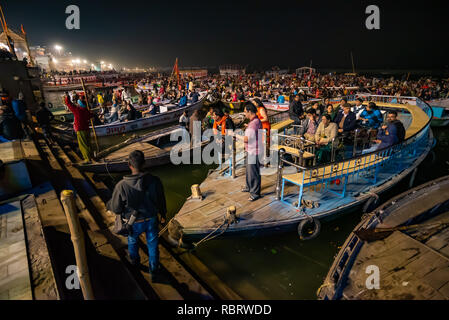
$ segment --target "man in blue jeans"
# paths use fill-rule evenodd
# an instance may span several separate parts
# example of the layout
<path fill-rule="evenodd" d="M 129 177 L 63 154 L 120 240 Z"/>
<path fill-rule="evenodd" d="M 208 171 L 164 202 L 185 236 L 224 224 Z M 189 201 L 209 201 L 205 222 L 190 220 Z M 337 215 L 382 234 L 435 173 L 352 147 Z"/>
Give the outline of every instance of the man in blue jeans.
<path fill-rule="evenodd" d="M 140 259 L 137 242 L 140 235 L 145 232 L 149 256 L 149 269 L 152 280 L 158 272 L 159 266 L 158 235 L 158 212 L 160 215 L 162 224 L 165 224 L 166 208 L 166 204 L 164 190 L 161 182 L 159 178 L 143 171 L 145 160 L 143 152 L 138 149 L 130 153 L 128 160 L 128 164 L 131 171 L 131 175 L 124 176 L 122 180 L 115 186 L 111 200 L 108 203 L 108 209 L 116 214 L 121 214 L 124 220 L 129 220 L 132 215 L 138 213 L 130 230 L 130 234 L 128 237 L 128 246 L 129 256 L 131 263 L 136 266 L 140 265 Z"/>

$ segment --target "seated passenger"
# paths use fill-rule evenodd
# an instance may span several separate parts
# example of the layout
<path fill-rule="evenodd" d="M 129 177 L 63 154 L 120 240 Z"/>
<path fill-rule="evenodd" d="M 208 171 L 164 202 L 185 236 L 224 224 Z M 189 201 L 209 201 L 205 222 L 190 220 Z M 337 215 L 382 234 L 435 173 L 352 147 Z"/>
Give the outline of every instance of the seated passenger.
<path fill-rule="evenodd" d="M 397 132 L 396 127 L 394 124 L 390 124 L 384 129 L 385 126 L 381 127 L 383 128 L 379 130 L 376 141 L 374 139 L 374 143 L 370 148 L 363 151 L 363 154 L 369 153 L 374 151 L 383 149 L 392 146 L 398 142 Z"/>
<path fill-rule="evenodd" d="M 277 99 L 277 103 L 281 104 L 285 103 L 285 97 L 282 92 L 281 94 L 280 92 L 280 94 Z"/>
<path fill-rule="evenodd" d="M 326 111 L 325 110 L 324 115 L 329 115 L 332 122 L 334 122 L 334 121 L 340 110 L 340 108 L 338 105 L 335 109 L 334 106 L 331 104 L 327 104 Z"/>
<path fill-rule="evenodd" d="M 137 111 L 131 103 L 128 103 L 126 107 L 127 108 L 127 112 L 126 112 L 121 120 L 126 122 L 129 121 L 136 120 L 137 118 Z"/>
<path fill-rule="evenodd" d="M 213 112 L 213 117 L 214 121 L 213 126 L 213 132 L 216 137 L 220 131 L 221 135 L 221 139 L 224 139 L 224 136 L 228 134 L 228 130 L 234 130 L 235 126 L 233 122 L 231 117 L 218 108 L 215 108 Z"/>
<path fill-rule="evenodd" d="M 356 128 L 357 123 L 356 122 L 356 118 L 355 114 L 351 111 L 351 106 L 348 102 L 343 105 L 343 111 L 338 114 L 335 119 L 335 123 L 337 124 L 338 128 L 338 132 L 342 134 L 344 133 L 348 133 L 352 131 Z"/>
<path fill-rule="evenodd" d="M 184 92 L 183 92 L 178 104 L 180 108 L 181 107 L 185 107 L 187 104 L 187 97 Z"/>
<path fill-rule="evenodd" d="M 191 95 L 191 101 L 192 103 L 196 103 L 199 99 L 199 95 L 195 90 Z"/>
<path fill-rule="evenodd" d="M 321 105 L 320 105 L 318 101 L 314 103 L 313 103 L 312 107 L 315 111 L 318 116 L 321 116 L 324 112 L 324 107 Z"/>
<path fill-rule="evenodd" d="M 111 107 L 108 116 L 105 116 L 105 121 L 106 123 L 110 123 L 114 122 L 118 120 L 118 107 L 116 102 L 114 102 L 114 103 Z"/>
<path fill-rule="evenodd" d="M 405 138 L 405 134 L 406 132 L 404 126 L 400 120 L 398 119 L 397 118 L 397 112 L 393 110 L 391 111 L 389 111 L 387 115 L 387 121 L 389 124 L 393 124 L 396 128 L 396 134 L 398 139 L 397 143 L 401 143 Z M 385 129 L 384 126 L 383 129 Z"/>
<path fill-rule="evenodd" d="M 358 97 L 355 101 L 355 105 L 352 109 L 351 111 L 352 111 L 357 114 L 357 113 L 363 109 L 363 99 L 359 98 Z"/>
<path fill-rule="evenodd" d="M 315 109 L 311 108 L 313 109 L 308 110 L 307 113 L 307 117 L 305 121 L 303 121 L 303 130 L 304 134 L 303 134 L 305 139 L 311 141 L 311 142 L 315 142 L 315 134 L 319 124 L 320 120 L 320 119 L 317 115 Z"/>
<path fill-rule="evenodd" d="M 362 112 L 359 119 L 360 120 L 362 121 L 361 125 L 376 129 L 380 126 L 383 121 L 383 118 L 381 113 L 377 108 L 376 104 L 374 102 L 370 102 Z"/>
<path fill-rule="evenodd" d="M 321 118 L 321 122 L 318 127 L 315 134 L 315 142 L 318 148 L 317 153 L 317 159 L 318 163 L 330 161 L 330 154 L 332 146 L 332 141 L 337 135 L 337 127 L 336 123 L 331 123 L 331 116 L 328 114 L 324 114 Z"/>

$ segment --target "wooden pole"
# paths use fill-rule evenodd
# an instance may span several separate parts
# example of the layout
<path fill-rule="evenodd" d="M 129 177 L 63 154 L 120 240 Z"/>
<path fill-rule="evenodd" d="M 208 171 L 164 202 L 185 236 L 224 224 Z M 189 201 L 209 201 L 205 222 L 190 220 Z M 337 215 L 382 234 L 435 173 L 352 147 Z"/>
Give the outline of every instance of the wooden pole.
<path fill-rule="evenodd" d="M 354 64 L 352 50 L 351 52 L 351 57 L 352 67 L 353 73 L 355 73 L 355 69 Z"/>
<path fill-rule="evenodd" d="M 23 27 L 23 25 L 21 25 L 21 30 L 25 41 L 26 47 L 26 48 L 30 62 L 31 66 L 35 67 L 35 64 L 30 51 L 28 42 L 26 33 Z"/>
<path fill-rule="evenodd" d="M 8 29 L 5 17 L 3 11 L 2 7 L 0 6 L 1 19 L 2 23 L 2 27 L 6 37 L 6 41 L 11 52 L 11 54 L 13 54 L 17 59 L 17 57 L 14 50 L 11 45 L 11 44 L 9 40 Z"/>
<path fill-rule="evenodd" d="M 99 147 L 96 133 L 95 128 L 93 121 L 93 118 L 90 119 L 92 128 L 94 135 L 97 151 L 97 155 L 99 152 Z M 85 98 L 86 102 L 87 109 L 90 111 L 89 103 L 88 102 L 88 98 L 84 83 L 83 78 L 81 78 L 81 82 L 84 93 Z"/>
<path fill-rule="evenodd" d="M 82 231 L 77 213 L 75 201 L 75 196 L 73 190 L 65 190 L 61 192 L 61 201 L 65 212 L 71 235 L 71 239 L 74 247 L 76 261 L 81 289 L 85 300 L 94 300 L 94 297 L 89 274 L 84 239 L 84 235 Z"/>

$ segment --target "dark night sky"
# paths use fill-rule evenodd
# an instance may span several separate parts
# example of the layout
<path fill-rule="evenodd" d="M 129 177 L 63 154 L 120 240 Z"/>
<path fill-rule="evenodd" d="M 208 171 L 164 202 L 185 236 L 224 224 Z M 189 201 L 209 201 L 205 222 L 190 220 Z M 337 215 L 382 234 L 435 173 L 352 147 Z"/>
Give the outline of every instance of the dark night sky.
<path fill-rule="evenodd" d="M 128 67 L 167 66 L 173 65 L 175 57 L 179 57 L 181 66 L 213 66 L 228 63 L 265 67 L 276 65 L 283 67 L 296 67 L 309 64 L 312 58 L 314 67 L 351 68 L 350 51 L 353 51 L 356 68 L 381 69 L 447 68 L 448 60 L 449 1 L 354 1 L 350 0 L 322 1 L 292 1 L 276 0 L 268 1 L 201 1 L 197 0 L 176 2 L 168 0 L 148 1 L 60 0 L 56 1 L 40 0 L 0 0 L 9 25 L 18 28 L 22 22 L 27 31 L 31 45 L 47 45 L 60 44 L 77 56 L 91 60 L 101 59 Z M 65 7 L 71 4 L 79 5 L 81 15 L 81 30 L 67 30 L 65 26 Z M 366 30 L 365 25 L 365 9 L 370 3 L 380 7 L 380 30 Z"/>

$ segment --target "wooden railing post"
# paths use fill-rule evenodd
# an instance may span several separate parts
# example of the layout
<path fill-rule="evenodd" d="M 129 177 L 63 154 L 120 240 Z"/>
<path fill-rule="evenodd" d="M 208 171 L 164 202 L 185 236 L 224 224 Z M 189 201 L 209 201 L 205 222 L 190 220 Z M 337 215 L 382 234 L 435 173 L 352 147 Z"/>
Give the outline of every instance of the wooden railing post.
<path fill-rule="evenodd" d="M 82 292 L 85 300 L 94 300 L 94 297 L 89 274 L 84 239 L 84 235 L 82 231 L 77 213 L 75 201 L 75 196 L 73 190 L 65 190 L 61 192 L 61 200 L 69 227 L 71 235 L 71 239 L 73 244 L 78 272 L 78 275 Z"/>

